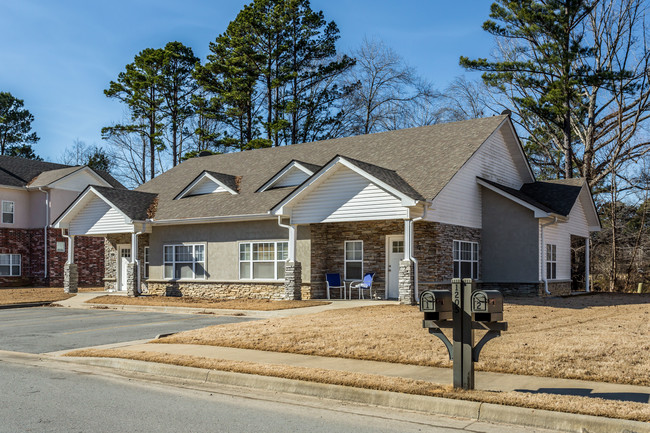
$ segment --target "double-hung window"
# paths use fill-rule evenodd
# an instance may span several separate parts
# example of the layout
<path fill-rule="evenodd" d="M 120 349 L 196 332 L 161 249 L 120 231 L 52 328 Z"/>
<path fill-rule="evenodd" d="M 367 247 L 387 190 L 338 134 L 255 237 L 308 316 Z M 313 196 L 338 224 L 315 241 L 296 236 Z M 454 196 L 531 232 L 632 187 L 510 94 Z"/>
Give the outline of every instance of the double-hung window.
<path fill-rule="evenodd" d="M 284 279 L 285 273 L 285 264 L 288 257 L 288 242 L 284 241 L 275 241 L 273 242 L 247 242 L 239 244 L 239 275 L 240 279 L 254 279 L 277 280 Z"/>
<path fill-rule="evenodd" d="M 144 257 L 143 263 L 144 261 L 143 272 L 143 276 L 145 279 L 149 278 L 149 260 L 150 262 L 149 255 L 149 247 L 147 246 L 143 248 L 145 249 L 143 253 Z"/>
<path fill-rule="evenodd" d="M 476 242 L 463 241 L 453 240 L 453 278 L 465 278 L 478 279 L 479 249 L 479 244 Z"/>
<path fill-rule="evenodd" d="M 363 241 L 345 241 L 345 247 L 344 258 L 345 264 L 344 269 L 345 271 L 344 280 L 361 280 L 363 276 Z"/>
<path fill-rule="evenodd" d="M 547 280 L 552 279 L 557 279 L 557 245 L 553 244 L 546 244 L 546 276 Z"/>
<path fill-rule="evenodd" d="M 17 254 L 0 254 L 0 276 L 21 276 L 21 255 Z"/>
<path fill-rule="evenodd" d="M 205 244 L 183 244 L 181 245 L 164 245 L 163 249 L 164 275 L 165 279 L 205 279 Z"/>
<path fill-rule="evenodd" d="M 14 208 L 15 206 L 13 201 L 2 201 L 2 223 L 7 224 L 13 224 L 14 222 Z"/>

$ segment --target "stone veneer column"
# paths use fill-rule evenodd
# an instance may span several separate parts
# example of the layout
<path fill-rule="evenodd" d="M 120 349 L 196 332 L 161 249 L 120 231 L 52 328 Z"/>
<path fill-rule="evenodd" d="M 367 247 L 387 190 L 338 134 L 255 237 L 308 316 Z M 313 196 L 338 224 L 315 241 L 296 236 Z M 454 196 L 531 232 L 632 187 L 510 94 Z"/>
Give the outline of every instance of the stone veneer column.
<path fill-rule="evenodd" d="M 78 293 L 78 271 L 77 264 L 73 263 L 66 263 L 64 266 L 64 293 Z"/>
<path fill-rule="evenodd" d="M 140 294 L 137 288 L 137 263 L 132 262 L 127 264 L 127 277 L 126 275 L 127 280 L 126 284 L 127 294 L 130 297 L 136 297 Z"/>
<path fill-rule="evenodd" d="M 399 284 L 398 282 L 399 289 L 399 300 L 400 304 L 413 305 L 415 304 L 414 290 L 415 286 L 414 279 L 414 263 L 409 260 L 400 260 L 399 275 Z"/>
<path fill-rule="evenodd" d="M 288 300 L 301 300 L 301 290 L 302 280 L 301 276 L 302 268 L 301 263 L 297 261 L 288 261 L 285 265 L 285 269 L 284 298 Z"/>

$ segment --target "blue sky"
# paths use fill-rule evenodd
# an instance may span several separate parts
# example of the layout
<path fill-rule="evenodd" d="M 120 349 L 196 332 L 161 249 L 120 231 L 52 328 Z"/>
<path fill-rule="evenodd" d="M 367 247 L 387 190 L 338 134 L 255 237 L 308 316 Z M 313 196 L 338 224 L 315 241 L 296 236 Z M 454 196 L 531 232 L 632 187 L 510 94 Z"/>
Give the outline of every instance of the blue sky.
<path fill-rule="evenodd" d="M 25 101 L 25 105 L 35 117 L 33 128 L 41 138 L 35 147 L 36 153 L 48 160 L 57 161 L 64 149 L 76 139 L 92 144 L 102 145 L 100 128 L 122 119 L 125 111 L 121 104 L 104 96 L 103 92 L 138 52 L 145 48 L 163 47 L 167 42 L 177 40 L 191 47 L 204 60 L 208 52 L 208 44 L 220 34 L 248 1 L 225 0 L 139 1 L 0 0 L 0 91 L 7 91 Z M 490 2 L 479 0 L 449 2 L 438 0 L 312 0 L 312 9 L 323 11 L 327 20 L 335 20 L 340 30 L 339 52 L 347 52 L 359 46 L 365 36 L 379 38 L 396 51 L 423 76 L 443 89 L 456 75 L 467 74 L 458 65 L 459 55 L 487 57 L 493 44 L 492 38 L 480 29 L 488 15 Z"/>

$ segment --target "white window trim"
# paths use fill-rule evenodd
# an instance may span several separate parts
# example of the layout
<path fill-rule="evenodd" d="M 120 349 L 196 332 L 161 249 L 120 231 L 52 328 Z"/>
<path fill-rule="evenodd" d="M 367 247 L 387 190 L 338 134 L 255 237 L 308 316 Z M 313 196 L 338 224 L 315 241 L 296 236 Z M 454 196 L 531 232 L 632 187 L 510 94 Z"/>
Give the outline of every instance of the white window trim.
<path fill-rule="evenodd" d="M 361 263 L 361 280 L 364 276 L 364 267 L 363 263 L 364 249 L 364 244 L 362 240 L 346 240 L 344 246 L 344 280 L 348 281 L 353 280 L 347 276 L 347 262 L 356 263 Z M 361 260 L 347 260 L 347 247 L 348 243 L 356 243 L 361 242 Z"/>
<path fill-rule="evenodd" d="M 150 255 L 150 251 L 149 246 L 145 246 L 143 249 L 143 278 L 148 280 L 149 276 L 149 271 Z M 205 254 L 205 249 L 204 251 L 204 256 Z"/>
<path fill-rule="evenodd" d="M 10 200 L 2 200 L 2 202 L 0 210 L 1 215 L 0 216 L 0 223 L 4 224 L 13 225 L 15 222 L 15 202 Z M 11 203 L 12 207 L 12 212 L 6 212 L 4 211 L 4 207 L 5 203 Z M 4 215 L 7 214 L 11 214 L 12 216 L 12 221 L 13 222 L 9 223 L 4 222 Z"/>
<path fill-rule="evenodd" d="M 2 275 L 2 277 L 18 277 L 22 276 L 22 255 L 20 254 L 16 254 L 9 253 L 5 254 L 0 254 L 0 256 L 9 256 L 9 264 L 7 265 L 1 265 L 4 266 L 9 266 L 9 274 L 7 275 Z M 14 265 L 19 267 L 19 273 L 16 275 L 12 274 L 13 269 Z M 18 262 L 17 264 L 13 262 L 13 257 L 15 256 L 19 257 L 18 258 Z"/>
<path fill-rule="evenodd" d="M 557 280 L 557 244 L 553 244 L 547 243 L 546 246 L 546 280 Z M 551 270 L 551 274 L 549 277 L 549 268 Z M 553 276 L 553 267 L 555 271 Z"/>
<path fill-rule="evenodd" d="M 278 278 L 277 265 L 280 262 L 286 262 L 288 258 L 284 260 L 278 259 L 278 251 L 277 244 L 283 243 L 287 243 L 287 254 L 288 252 L 288 240 L 256 240 L 254 241 L 243 241 L 238 243 L 237 251 L 238 257 L 238 266 L 237 271 L 238 279 L 242 281 L 283 281 L 285 278 Z M 260 244 L 263 243 L 274 243 L 274 248 L 275 260 L 253 260 L 253 244 Z M 257 262 L 266 263 L 274 263 L 274 278 L 272 279 L 253 278 L 253 264 Z M 250 258 L 247 260 L 241 260 L 241 246 L 246 244 L 250 245 Z M 242 277 L 241 272 L 241 263 L 249 263 L 249 277 L 247 278 Z"/>
<path fill-rule="evenodd" d="M 164 244 L 162 250 L 163 259 L 162 274 L 164 280 L 173 281 L 198 281 L 205 280 L 208 272 L 207 267 L 207 243 L 203 242 L 189 242 L 183 243 Z M 170 262 L 165 261 L 165 247 L 188 246 L 197 246 L 199 245 L 204 247 L 204 258 L 203 262 L 199 262 L 193 261 L 193 270 L 194 278 L 181 278 L 167 277 L 165 275 L 165 266 L 168 262 L 172 264 L 172 270 L 174 270 L 176 262 L 175 259 L 175 251 L 173 257 L 174 259 Z M 196 263 L 203 263 L 204 267 L 204 273 L 203 277 L 196 278 Z M 189 263 L 187 262 L 178 262 L 181 263 Z"/>
<path fill-rule="evenodd" d="M 452 254 L 452 273 L 453 271 L 453 264 L 457 261 L 459 264 L 458 269 L 460 274 L 462 268 L 461 264 L 465 262 L 469 262 L 471 271 L 471 278 L 475 280 L 479 279 L 480 269 L 480 246 L 479 242 L 454 239 L 453 241 Z M 471 245 L 471 250 L 472 258 L 469 260 L 461 259 L 460 255 L 462 252 L 462 245 L 463 243 Z M 458 245 L 459 258 L 457 259 L 453 256 L 454 247 Z M 476 244 L 476 258 L 474 258 L 474 247 Z M 474 275 L 474 263 L 476 263 L 476 275 Z M 456 276 L 456 274 L 453 274 L 452 278 L 460 278 L 460 276 Z"/>

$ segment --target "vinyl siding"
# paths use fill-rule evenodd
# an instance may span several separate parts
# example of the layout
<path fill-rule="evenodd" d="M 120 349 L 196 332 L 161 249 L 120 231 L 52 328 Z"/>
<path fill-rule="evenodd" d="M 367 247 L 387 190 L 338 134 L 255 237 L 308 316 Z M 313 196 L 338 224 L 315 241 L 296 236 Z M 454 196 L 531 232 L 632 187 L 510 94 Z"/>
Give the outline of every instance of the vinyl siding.
<path fill-rule="evenodd" d="M 346 167 L 341 167 L 311 191 L 307 191 L 305 196 L 296 204 L 292 211 L 292 223 L 299 224 L 331 222 L 394 219 L 406 218 L 406 209 L 401 204 L 401 200 L 375 185 L 365 178 Z"/>
<path fill-rule="evenodd" d="M 271 185 L 271 188 L 275 188 L 292 186 L 296 186 L 301 184 L 310 176 L 298 168 L 292 167 Z"/>
<path fill-rule="evenodd" d="M 206 194 L 220 192 L 227 192 L 227 190 L 216 183 L 210 179 L 205 177 L 197 183 L 185 196 L 190 196 Z"/>
<path fill-rule="evenodd" d="M 506 130 L 506 134 L 511 138 L 507 141 L 502 128 L 494 133 L 478 150 L 457 173 L 433 201 L 432 206 L 434 210 L 428 214 L 427 220 L 475 228 L 482 228 L 482 195 L 481 188 L 476 181 L 476 177 L 482 177 L 499 183 L 506 186 L 519 189 L 523 183 L 534 180 L 526 173 L 525 162 L 518 149 L 518 145 Z"/>
<path fill-rule="evenodd" d="M 98 197 L 93 197 L 79 212 L 70 222 L 69 229 L 71 235 L 82 235 L 131 232 L 133 231 L 133 225 L 125 222 L 125 217 Z"/>
<path fill-rule="evenodd" d="M 557 269 L 556 280 L 567 280 L 571 279 L 571 243 L 568 223 L 560 223 L 544 227 L 544 242 L 541 246 L 541 268 L 543 273 L 540 278 L 545 279 L 546 267 L 546 244 L 553 244 L 557 245 Z M 540 219 L 540 225 L 546 221 Z"/>
<path fill-rule="evenodd" d="M 589 227 L 584 208 L 582 202 L 581 197 L 584 193 L 584 189 L 583 191 L 573 207 L 569 215 L 569 220 L 567 224 L 569 233 L 576 236 L 587 237 L 589 236 Z"/>
<path fill-rule="evenodd" d="M 92 175 L 85 171 L 78 171 L 51 184 L 52 186 L 58 189 L 82 192 L 88 185 L 94 185 L 109 186 L 104 180 Z"/>

